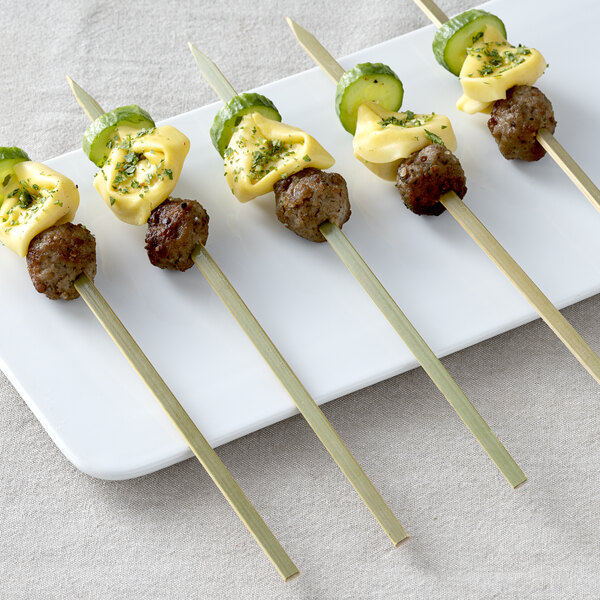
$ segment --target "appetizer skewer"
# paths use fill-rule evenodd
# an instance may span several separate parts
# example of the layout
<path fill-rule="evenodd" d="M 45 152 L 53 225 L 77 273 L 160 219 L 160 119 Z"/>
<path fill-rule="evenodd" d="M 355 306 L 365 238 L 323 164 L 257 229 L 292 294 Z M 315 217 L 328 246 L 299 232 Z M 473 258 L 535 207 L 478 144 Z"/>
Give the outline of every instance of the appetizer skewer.
<path fill-rule="evenodd" d="M 167 200 L 166 196 L 154 199 L 157 205 L 150 214 L 148 233 L 146 237 L 148 254 L 152 263 L 160 267 L 184 270 L 194 263 L 202 273 L 256 347 L 290 395 L 298 409 L 396 547 L 409 538 L 407 533 L 306 389 L 205 248 L 207 230 L 183 243 L 178 232 L 171 230 L 172 220 L 170 216 L 154 218 L 158 211 L 177 209 L 177 203 Z M 70 78 L 67 78 L 77 100 L 93 123 L 91 128 L 102 119 L 111 123 L 110 113 L 105 113 L 97 102 Z M 103 152 L 119 148 L 123 143 L 113 129 L 108 139 L 101 148 Z M 131 170 L 127 179 L 129 187 L 140 179 L 135 177 L 135 169 L 126 168 Z M 168 222 L 166 236 L 155 235 L 155 228 L 164 226 Z M 104 176 L 97 174 L 94 185 L 103 187 Z M 114 179 L 109 184 L 109 206 L 117 205 L 110 200 Z M 143 179 L 151 190 L 155 178 Z M 119 180 L 116 186 L 118 192 L 127 193 L 121 186 L 123 182 Z M 132 134 L 138 139 L 145 136 L 140 132 Z M 116 135 L 115 143 L 111 145 L 111 135 Z M 192 217 L 190 228 L 196 223 L 196 218 Z M 112 162 L 108 168 L 116 168 L 117 163 Z M 150 118 L 146 113 L 143 124 Z M 127 135 L 131 136 L 129 129 L 125 129 Z M 136 113 L 143 114 L 140 108 Z M 177 260 L 167 259 L 174 256 Z M 167 168 L 164 163 L 160 168 Z M 137 222 L 144 222 L 140 217 Z M 188 201 L 182 204 L 192 204 Z M 185 248 L 181 251 L 182 243 Z"/>
<path fill-rule="evenodd" d="M 517 263 L 477 218 L 452 188 L 447 186 L 445 181 L 446 188 L 440 188 L 441 195 L 434 195 L 435 204 L 439 205 L 439 211 L 431 212 L 432 207 L 422 205 L 418 211 L 405 200 L 405 204 L 415 212 L 422 214 L 439 214 L 445 208 L 493 261 L 522 294 L 570 351 L 600 384 L 600 358 L 592 349 Z M 342 68 L 315 37 L 288 17 L 288 23 L 299 43 L 332 80 L 337 83 L 344 72 Z M 402 186 L 406 178 L 410 177 L 409 163 L 415 163 L 410 159 L 402 159 L 386 165 L 392 169 L 381 169 L 380 165 L 361 159 L 367 166 L 385 179 L 390 179 L 388 171 L 400 168 L 398 172 L 398 187 Z M 439 135 L 426 134 L 429 139 L 428 144 L 438 145 L 439 136 L 445 135 L 449 128 L 440 126 Z M 406 113 L 399 119 L 393 116 L 389 117 L 405 128 L 408 123 L 401 121 L 411 116 Z M 386 123 L 385 119 L 379 122 L 380 129 L 385 129 Z M 419 158 L 427 164 L 431 164 L 426 155 Z M 372 103 L 367 108 L 378 110 L 377 106 Z M 455 159 L 461 172 L 460 163 Z M 426 147 L 420 152 L 428 152 Z M 414 126 L 411 122 L 408 131 Z M 423 128 L 420 120 L 418 126 Z M 436 168 L 431 171 L 435 175 Z M 364 104 L 358 110 L 363 109 Z"/>
<path fill-rule="evenodd" d="M 553 115 L 551 102 L 536 88 L 530 86 L 542 75 L 547 64 L 539 52 L 523 47 L 514 48 L 507 43 L 504 24 L 494 15 L 475 9 L 464 13 L 450 20 L 433 0 L 413 0 L 439 29 L 434 42 L 436 59 L 450 72 L 460 77 L 465 93 L 456 106 L 466 112 L 492 112 L 487 126 L 496 139 L 503 155 L 508 159 L 539 160 L 547 152 L 596 209 L 600 212 L 600 190 L 553 135 L 556 122 Z M 505 60 L 498 55 L 498 50 L 509 58 Z M 452 47 L 452 39 L 457 39 L 456 47 Z M 479 100 L 473 100 L 468 96 L 476 96 Z M 511 79 L 506 82 L 502 81 L 503 77 Z M 474 72 L 478 72 L 482 76 L 476 77 Z"/>
<path fill-rule="evenodd" d="M 260 187 L 260 195 L 274 189 L 278 218 L 284 225 L 303 237 L 312 241 L 327 241 L 356 278 L 400 336 L 439 389 L 512 486 L 516 487 L 526 481 L 525 475 L 426 343 L 339 228 L 349 216 L 349 205 L 344 220 L 328 218 L 328 212 L 317 205 L 320 192 L 321 179 L 329 176 L 332 181 L 345 183 L 339 174 L 319 173 L 317 169 L 307 168 L 294 159 L 294 155 L 302 155 L 303 151 L 294 150 L 292 144 L 284 148 L 283 157 L 291 156 L 291 161 L 279 160 L 271 163 L 265 171 L 274 183 Z M 249 141 L 258 128 L 251 123 L 258 118 L 262 126 L 258 147 L 262 149 L 275 144 L 284 145 L 286 138 L 283 130 L 273 139 L 268 137 L 277 131 L 277 123 L 266 124 L 256 111 L 264 111 L 277 120 L 281 118 L 269 99 L 253 94 L 238 95 L 215 64 L 190 43 L 190 48 L 205 78 L 225 103 L 215 120 L 211 132 L 213 143 L 225 160 L 226 176 L 233 192 L 242 201 L 248 197 L 239 191 L 240 183 L 248 174 L 236 167 L 244 158 L 260 156 L 260 150 L 254 150 Z M 315 140 L 309 157 L 312 164 L 316 155 L 324 166 L 331 166 L 333 159 L 328 162 L 323 158 L 324 151 Z M 308 228 L 299 225 L 308 210 L 318 215 Z M 224 128 L 220 125 L 227 122 L 238 123 L 222 135 Z M 325 204 L 336 196 L 330 187 L 326 194 Z M 230 109 L 236 105 L 244 109 L 236 111 Z M 332 213 L 337 218 L 340 211 L 335 209 Z M 286 130 L 300 131 L 285 125 Z M 306 139 L 311 137 L 301 132 Z M 239 154 L 236 147 L 242 150 Z"/>
<path fill-rule="evenodd" d="M 0 241 L 21 256 L 26 256 L 30 275 L 37 290 L 52 299 L 74 300 L 80 295 L 90 309 L 155 397 L 221 492 L 283 577 L 287 579 L 297 574 L 298 570 L 241 489 L 233 477 L 107 302 L 93 283 L 96 272 L 95 238 L 84 226 L 70 224 L 79 204 L 79 192 L 71 180 L 41 163 L 31 162 L 24 152 L 16 148 L 0 148 Z"/>

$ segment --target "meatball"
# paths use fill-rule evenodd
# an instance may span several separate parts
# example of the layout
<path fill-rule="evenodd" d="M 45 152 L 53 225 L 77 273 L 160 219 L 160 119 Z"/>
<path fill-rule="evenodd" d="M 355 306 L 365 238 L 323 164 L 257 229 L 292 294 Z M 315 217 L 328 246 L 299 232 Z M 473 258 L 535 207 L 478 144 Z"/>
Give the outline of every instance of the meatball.
<path fill-rule="evenodd" d="M 327 220 L 341 227 L 349 219 L 351 212 L 346 182 L 342 176 L 336 173 L 325 172 L 314 168 L 307 168 L 276 182 L 274 186 L 276 209 L 277 217 L 281 223 L 298 235 L 313 242 L 323 242 L 325 239 L 318 227 Z"/>
<path fill-rule="evenodd" d="M 466 180 L 463 169 L 458 160 L 450 150 L 439 144 L 431 144 L 410 155 L 401 163 L 398 169 L 396 184 L 406 206 L 413 212 L 420 215 L 439 215 L 446 209 L 439 201 L 440 197 L 447 192 L 453 191 L 462 199 L 466 193 Z"/>
<path fill-rule="evenodd" d="M 66 300 L 72 300 L 77 298 L 79 294 L 74 285 L 76 278 L 84 273 L 93 281 L 96 274 L 96 244 L 95 237 L 82 225 L 75 225 L 71 223 L 66 223 L 59 225 L 53 226 L 37 235 L 30 243 L 26 259 L 29 272 L 32 282 L 36 290 L 53 300 L 61 299 Z"/>
<path fill-rule="evenodd" d="M 145 237 L 147 254 L 151 263 L 155 266 L 165 269 L 184 271 L 193 266 L 192 252 L 198 245 L 207 243 L 209 216 L 201 205 L 197 201 L 174 198 L 165 201 L 153 210 L 148 220 L 148 229 Z"/>
<path fill-rule="evenodd" d="M 536 161 L 542 158 L 546 152 L 536 139 L 537 132 L 544 127 L 552 133 L 555 131 L 556 123 L 551 102 L 538 88 L 530 86 L 516 86 L 508 90 L 506 99 L 495 101 L 488 125 L 489 129 L 496 141 L 503 156 L 507 159 L 519 159 L 527 161 Z"/>

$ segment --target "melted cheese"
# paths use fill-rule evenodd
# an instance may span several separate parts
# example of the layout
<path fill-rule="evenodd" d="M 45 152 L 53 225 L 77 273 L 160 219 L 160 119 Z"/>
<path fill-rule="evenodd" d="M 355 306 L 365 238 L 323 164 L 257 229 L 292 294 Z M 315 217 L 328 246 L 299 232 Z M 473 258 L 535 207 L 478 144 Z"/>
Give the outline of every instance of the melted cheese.
<path fill-rule="evenodd" d="M 25 161 L 14 164 L 14 177 L 11 178 L 5 187 L 0 189 L 0 197 L 5 196 L 0 208 L 0 241 L 6 246 L 22 257 L 26 256 L 31 240 L 41 232 L 55 225 L 67 222 L 73 219 L 79 205 L 79 194 L 75 185 L 70 179 L 39 162 Z"/>
<path fill-rule="evenodd" d="M 308 167 L 323 169 L 331 167 L 336 160 L 313 138 L 301 130 L 267 118 L 259 113 L 249 113 L 244 116 L 234 132 L 225 153 L 224 162 L 226 179 L 233 193 L 239 201 L 245 202 L 273 191 L 274 184 L 279 180 Z"/>
<path fill-rule="evenodd" d="M 135 225 L 142 225 L 146 223 L 153 209 L 166 200 L 176 186 L 190 146 L 189 138 L 173 127 L 167 125 L 151 130 L 138 130 L 131 127 L 119 127 L 106 163 L 96 175 L 94 181 L 95 188 L 118 218 L 127 223 Z"/>
<path fill-rule="evenodd" d="M 426 132 L 442 139 L 447 148 L 452 151 L 456 151 L 457 143 L 449 118 L 443 115 L 429 114 L 399 113 L 387 110 L 372 101 L 360 104 L 356 131 L 353 142 L 354 155 L 379 177 L 389 181 L 395 181 L 398 168 L 401 161 L 433 142 Z"/>
<path fill-rule="evenodd" d="M 463 90 L 463 94 L 457 103 L 457 109 L 470 114 L 478 112 L 489 112 L 496 100 L 505 99 L 507 90 L 517 85 L 532 85 L 545 72 L 546 62 L 543 56 L 537 50 L 521 47 L 515 47 L 505 40 L 495 28 L 487 27 L 481 42 L 477 42 L 473 48 L 469 49 L 461 70 L 460 79 Z"/>

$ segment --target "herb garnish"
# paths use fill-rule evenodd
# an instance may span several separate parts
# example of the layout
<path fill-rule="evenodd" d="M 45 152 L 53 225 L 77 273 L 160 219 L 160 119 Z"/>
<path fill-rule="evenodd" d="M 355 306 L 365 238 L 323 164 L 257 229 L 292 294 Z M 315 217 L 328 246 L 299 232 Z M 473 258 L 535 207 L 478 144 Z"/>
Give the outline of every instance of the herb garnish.
<path fill-rule="evenodd" d="M 414 112 L 407 110 L 404 118 L 400 119 L 394 116 L 386 117 L 377 123 L 383 128 L 387 127 L 389 125 L 393 125 L 406 128 L 415 127 L 421 127 L 433 119 L 434 113 L 427 115 L 421 115 L 417 116 Z"/>
<path fill-rule="evenodd" d="M 247 177 L 252 181 L 256 181 L 263 178 L 269 173 L 277 169 L 273 163 L 284 157 L 293 154 L 290 146 L 288 146 L 280 140 L 268 140 L 264 139 L 258 150 L 253 151 L 252 156 L 252 164 Z"/>
<path fill-rule="evenodd" d="M 33 202 L 33 199 L 27 190 L 23 189 L 19 195 L 19 199 L 17 203 L 18 206 L 24 209 L 26 209 L 30 207 Z"/>
<path fill-rule="evenodd" d="M 493 75 L 497 77 L 525 61 L 524 57 L 531 54 L 531 50 L 519 44 L 516 48 L 508 45 L 507 42 L 486 42 L 481 46 L 466 49 L 469 56 L 475 56 L 481 63 L 481 68 L 477 70 L 480 76 L 485 77 L 489 75 Z M 473 76 L 471 72 L 468 76 Z M 502 51 L 502 48 L 507 48 Z"/>
<path fill-rule="evenodd" d="M 425 135 L 432 143 L 437 144 L 438 144 L 445 147 L 445 144 L 441 137 L 425 129 L 424 131 Z"/>

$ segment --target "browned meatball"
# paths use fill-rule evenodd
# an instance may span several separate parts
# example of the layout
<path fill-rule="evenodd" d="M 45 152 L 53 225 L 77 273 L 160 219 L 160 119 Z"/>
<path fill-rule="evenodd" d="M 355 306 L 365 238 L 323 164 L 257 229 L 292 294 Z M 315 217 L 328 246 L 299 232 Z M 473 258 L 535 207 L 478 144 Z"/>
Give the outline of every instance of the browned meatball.
<path fill-rule="evenodd" d="M 446 208 L 438 201 L 443 194 L 452 190 L 462 199 L 466 193 L 466 179 L 461 165 L 457 158 L 445 147 L 439 144 L 430 144 L 411 155 L 401 163 L 398 169 L 396 184 L 406 206 L 413 212 L 420 215 L 440 215 Z"/>
<path fill-rule="evenodd" d="M 94 236 L 82 225 L 75 225 L 71 222 L 51 227 L 34 237 L 29 247 L 26 259 L 30 276 L 36 290 L 51 299 L 73 300 L 80 295 L 73 285 L 77 277 L 85 272 L 92 281 L 96 274 L 96 242 Z"/>
<path fill-rule="evenodd" d="M 346 182 L 342 176 L 336 173 L 325 172 L 314 168 L 306 168 L 299 172 L 278 181 L 274 186 L 277 217 L 284 225 L 298 235 L 313 242 L 322 242 L 326 240 L 319 230 L 319 226 L 328 220 L 340 227 L 349 219 L 351 212 Z"/>
<path fill-rule="evenodd" d="M 150 262 L 155 266 L 165 269 L 184 271 L 193 266 L 192 252 L 199 245 L 207 242 L 209 217 L 205 210 L 197 201 L 174 198 L 165 201 L 153 210 L 148 220 L 148 229 L 146 235 L 146 248 Z"/>
<path fill-rule="evenodd" d="M 552 133 L 555 131 L 556 123 L 551 102 L 538 88 L 530 86 L 515 86 L 507 91 L 507 98 L 503 100 L 498 100 L 494 104 L 488 126 L 497 143 L 502 154 L 507 159 L 520 159 L 526 161 L 536 161 L 542 158 L 546 152 L 536 139 L 537 132 L 544 127 Z"/>

